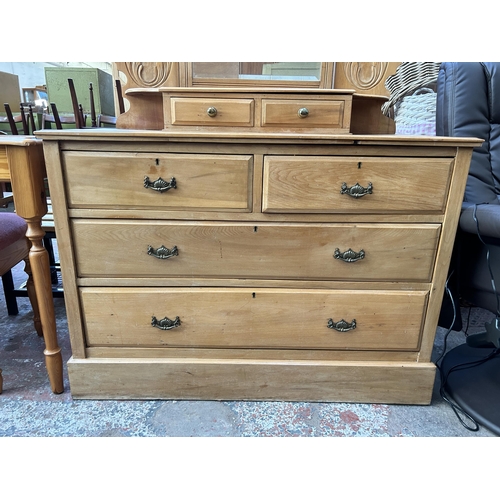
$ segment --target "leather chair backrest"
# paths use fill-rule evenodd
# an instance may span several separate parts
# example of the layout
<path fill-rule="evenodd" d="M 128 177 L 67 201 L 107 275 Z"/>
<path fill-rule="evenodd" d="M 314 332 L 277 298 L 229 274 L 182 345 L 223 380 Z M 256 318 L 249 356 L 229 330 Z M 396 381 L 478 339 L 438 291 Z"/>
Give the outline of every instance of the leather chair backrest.
<path fill-rule="evenodd" d="M 473 152 L 464 202 L 475 204 L 499 204 L 500 186 L 500 63 L 490 62 L 446 62 L 441 64 L 437 84 L 436 123 L 436 135 L 463 137 L 477 137 L 484 140 L 482 146 Z"/>

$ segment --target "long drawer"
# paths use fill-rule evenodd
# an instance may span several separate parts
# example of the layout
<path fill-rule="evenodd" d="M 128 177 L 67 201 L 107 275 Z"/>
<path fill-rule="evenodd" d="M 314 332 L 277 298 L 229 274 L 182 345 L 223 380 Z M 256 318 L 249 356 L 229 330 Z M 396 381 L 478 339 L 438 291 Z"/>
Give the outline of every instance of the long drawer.
<path fill-rule="evenodd" d="M 163 208 L 171 210 L 184 209 L 250 211 L 253 168 L 253 157 L 248 155 L 185 154 L 116 153 L 63 152 L 63 166 L 67 189 L 69 206 L 75 208 L 103 207 L 108 208 Z"/>
<path fill-rule="evenodd" d="M 330 349 L 359 350 L 415 350 L 419 348 L 422 322 L 428 294 L 422 291 L 337 291 L 207 288 L 80 288 L 80 295 L 83 307 L 87 342 L 88 346 L 120 346 L 253 348 Z"/>
<path fill-rule="evenodd" d="M 264 161 L 263 212 L 330 213 L 338 212 L 357 213 L 401 213 L 424 212 L 444 213 L 452 165 L 452 160 L 448 158 L 420 158 L 334 157 L 266 156 Z"/>
<path fill-rule="evenodd" d="M 311 224 L 288 223 L 279 224 L 265 223 L 258 225 L 247 223 L 187 222 L 115 220 L 72 220 L 72 228 L 78 275 L 82 277 L 99 276 L 156 277 L 160 276 L 306 279 L 329 280 L 430 281 L 440 230 L 439 224 Z"/>

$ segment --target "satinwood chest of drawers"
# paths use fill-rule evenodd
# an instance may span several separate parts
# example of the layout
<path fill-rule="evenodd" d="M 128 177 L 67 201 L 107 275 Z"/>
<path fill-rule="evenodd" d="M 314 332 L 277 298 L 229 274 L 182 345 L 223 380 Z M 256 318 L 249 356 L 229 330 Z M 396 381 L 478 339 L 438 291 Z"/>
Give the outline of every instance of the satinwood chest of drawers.
<path fill-rule="evenodd" d="M 158 131 L 100 130 L 42 131 L 61 262 L 72 351 L 68 367 L 72 395 L 76 398 L 140 398 L 338 401 L 429 404 L 436 371 L 430 359 L 472 149 L 481 142 L 473 139 L 425 138 L 310 132 L 286 132 L 200 130 L 195 126 Z M 176 117 L 190 116 L 190 104 L 176 102 Z M 246 101 L 235 116 L 253 116 Z"/>

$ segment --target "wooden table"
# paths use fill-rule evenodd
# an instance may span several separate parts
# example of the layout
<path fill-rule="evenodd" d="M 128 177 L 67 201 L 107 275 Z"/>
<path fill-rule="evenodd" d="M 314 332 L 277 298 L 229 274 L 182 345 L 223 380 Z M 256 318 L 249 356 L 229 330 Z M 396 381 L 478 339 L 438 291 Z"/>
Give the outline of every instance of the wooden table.
<path fill-rule="evenodd" d="M 52 391 L 57 394 L 62 393 L 64 389 L 63 382 L 61 350 L 57 339 L 56 324 L 50 272 L 49 256 L 43 244 L 44 231 L 41 224 L 42 218 L 47 212 L 47 206 L 44 180 L 46 176 L 45 163 L 43 153 L 42 141 L 30 136 L 0 136 L 0 157 L 7 157 L 16 211 L 18 215 L 25 219 L 28 225 L 27 236 L 32 244 L 29 255 L 30 263 L 39 307 L 45 345 L 44 351 L 49 379 Z"/>

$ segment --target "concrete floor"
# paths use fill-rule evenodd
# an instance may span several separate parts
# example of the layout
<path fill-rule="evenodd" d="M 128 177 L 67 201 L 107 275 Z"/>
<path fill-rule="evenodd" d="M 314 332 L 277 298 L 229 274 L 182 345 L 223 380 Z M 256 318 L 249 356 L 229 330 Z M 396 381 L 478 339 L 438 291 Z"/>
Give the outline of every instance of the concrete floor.
<path fill-rule="evenodd" d="M 4 391 L 0 398 L 0 436 L 145 436 L 210 436 L 243 437 L 308 436 L 313 437 L 344 436 L 373 437 L 405 436 L 434 437 L 442 436 L 469 437 L 488 437 L 494 435 L 485 428 L 473 433 L 462 426 L 451 408 L 441 399 L 437 380 L 431 406 L 413 406 L 399 405 L 291 402 L 199 401 L 119 401 L 73 400 L 65 368 L 65 392 L 60 395 L 53 394 L 48 383 L 43 354 L 44 344 L 33 328 L 31 307 L 27 298 L 18 298 L 20 313 L 16 316 L 7 316 L 3 288 L 0 292 L 0 366 L 3 370 Z M 55 299 L 58 335 L 64 362 L 71 356 L 64 299 Z M 471 309 L 469 333 L 480 332 L 485 321 L 492 316 L 487 311 Z M 439 357 L 443 349 L 444 329 L 438 328 L 433 360 Z M 448 347 L 464 343 L 463 332 L 452 332 L 447 340 Z M 20 264 L 14 268 L 14 278 L 17 286 L 25 280 L 24 265 Z M 465 308 L 462 312 L 465 320 L 468 312 Z"/>

